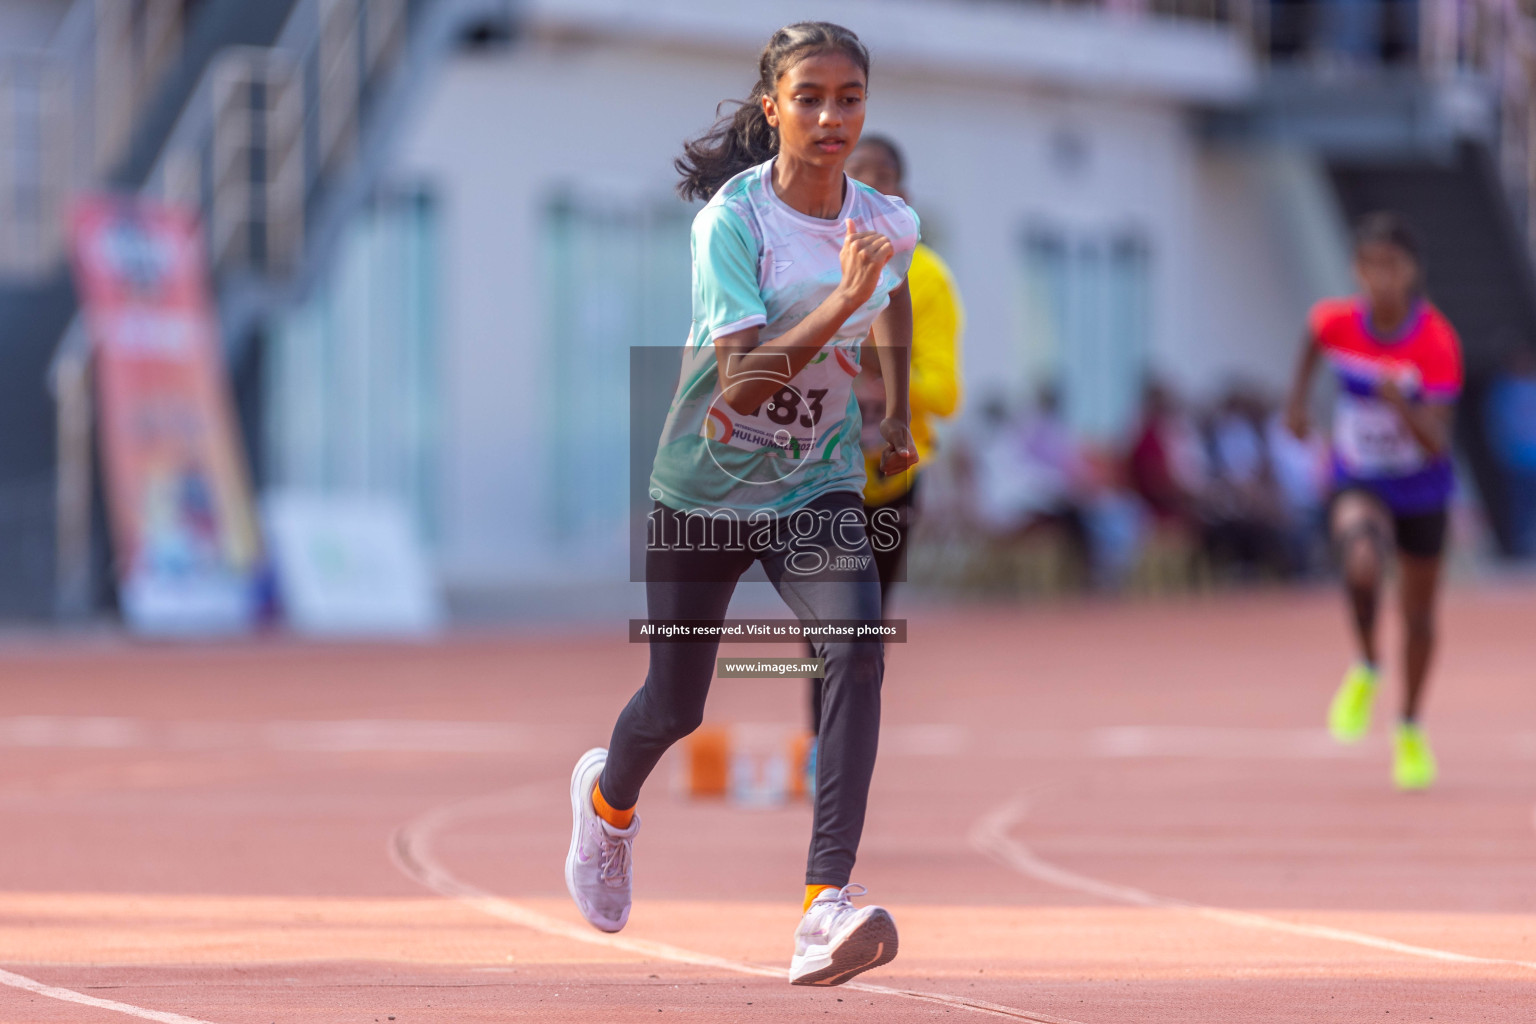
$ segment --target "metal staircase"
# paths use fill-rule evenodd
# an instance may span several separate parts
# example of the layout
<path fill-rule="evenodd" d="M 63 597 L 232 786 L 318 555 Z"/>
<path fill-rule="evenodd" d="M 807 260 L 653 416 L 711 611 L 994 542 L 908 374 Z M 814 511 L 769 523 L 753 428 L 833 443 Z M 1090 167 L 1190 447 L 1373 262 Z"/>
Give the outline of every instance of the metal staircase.
<path fill-rule="evenodd" d="M 0 616 L 43 615 L 53 608 L 56 431 L 53 404 L 46 385 L 49 361 L 74 307 L 73 289 L 64 263 L 68 203 L 75 193 L 111 182 L 131 150 L 134 135 L 185 54 L 182 4 L 176 0 L 76 0 L 47 48 L 0 56 L 0 338 L 0 541 Z"/>
<path fill-rule="evenodd" d="M 312 285 L 333 254 L 347 220 L 367 201 L 410 100 L 464 34 L 477 31 L 511 34 L 511 0 L 201 0 L 187 24 L 179 20 L 183 0 L 78 0 L 49 50 L 0 62 L 0 111 L 0 148 L 19 157 L 0 161 L 0 380 L 0 617 L 88 614 L 110 589 L 93 464 L 88 347 L 65 262 L 64 224 L 72 195 L 95 188 L 132 191 L 194 207 L 202 219 L 230 365 L 239 366 L 262 326 Z"/>
<path fill-rule="evenodd" d="M 181 0 L 76 0 L 47 49 L 0 56 L 0 141 L 9 159 L 0 160 L 0 278 L 13 286 L 52 274 L 64 258 L 66 206 L 71 193 L 107 181 L 125 156 L 147 106 L 181 55 L 185 28 Z"/>
<path fill-rule="evenodd" d="M 511 25 L 510 0 L 298 0 L 273 46 L 226 48 L 208 69 L 145 178 L 144 193 L 197 208 L 202 213 L 213 270 L 219 286 L 225 338 L 236 354 L 262 320 L 306 290 L 330 259 L 342 229 L 375 187 L 395 132 L 425 80 L 468 32 L 490 25 Z"/>

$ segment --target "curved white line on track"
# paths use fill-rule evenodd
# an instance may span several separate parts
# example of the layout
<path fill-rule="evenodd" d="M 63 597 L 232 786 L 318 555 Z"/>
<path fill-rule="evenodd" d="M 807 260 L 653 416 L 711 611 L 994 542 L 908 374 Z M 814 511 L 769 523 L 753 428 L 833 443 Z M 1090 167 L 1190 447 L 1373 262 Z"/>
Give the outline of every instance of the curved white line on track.
<path fill-rule="evenodd" d="M 212 1024 L 210 1022 L 170 1012 L 151 1010 L 116 1001 L 98 998 L 68 989 L 48 985 L 12 972 L 0 970 L 0 984 L 57 1000 L 108 1010 L 164 1024 Z"/>
<path fill-rule="evenodd" d="M 564 795 L 559 780 L 525 785 L 508 792 L 479 797 L 431 810 L 396 830 L 388 847 L 393 861 L 406 876 L 441 895 L 459 901 L 490 916 L 549 935 L 674 962 L 787 981 L 787 970 L 716 956 L 663 943 L 605 933 L 545 915 L 509 899 L 493 895 L 457 878 L 434 857 L 431 847 L 436 834 L 459 821 L 517 810 L 552 792 Z M 1041 1024 L 1081 1024 L 1070 1020 L 977 999 L 856 982 L 848 983 L 838 988 L 937 1004 L 992 1016 Z"/>
<path fill-rule="evenodd" d="M 1446 962 L 1519 967 L 1536 971 L 1536 963 L 1509 959 L 1485 957 L 1405 943 L 1367 933 L 1321 925 L 1294 922 L 1257 913 L 1227 909 L 1158 895 L 1137 888 L 1106 882 L 1059 867 L 1043 859 L 1008 833 L 1027 815 L 1028 800 L 1020 796 L 978 820 L 968 836 L 974 849 L 1019 872 L 1048 884 L 1113 901 L 1140 906 L 1185 910 L 1206 918 L 1239 927 L 1275 931 L 1348 943 L 1403 955 Z"/>

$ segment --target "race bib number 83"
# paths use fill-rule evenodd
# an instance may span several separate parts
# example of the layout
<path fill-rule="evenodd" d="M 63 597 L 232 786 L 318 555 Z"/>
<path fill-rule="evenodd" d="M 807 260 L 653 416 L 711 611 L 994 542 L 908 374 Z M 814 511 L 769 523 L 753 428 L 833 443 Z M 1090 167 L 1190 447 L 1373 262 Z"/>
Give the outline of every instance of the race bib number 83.
<path fill-rule="evenodd" d="M 786 380 L 784 375 L 761 371 L 734 374 L 717 386 L 701 431 L 705 438 L 740 449 L 789 459 L 827 459 L 825 440 L 834 435 L 847 415 L 852 380 L 860 368 L 841 348 L 829 343 L 794 378 Z M 781 384 L 769 398 L 749 412 L 737 412 L 726 401 L 731 389 L 750 381 L 771 380 Z"/>

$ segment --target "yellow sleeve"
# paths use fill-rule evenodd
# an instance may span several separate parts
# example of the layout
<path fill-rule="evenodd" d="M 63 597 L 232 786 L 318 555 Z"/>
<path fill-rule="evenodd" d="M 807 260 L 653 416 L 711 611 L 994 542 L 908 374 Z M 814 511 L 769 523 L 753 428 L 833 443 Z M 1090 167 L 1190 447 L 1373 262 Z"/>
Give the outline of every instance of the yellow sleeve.
<path fill-rule="evenodd" d="M 949 269 L 929 247 L 920 244 L 915 251 L 908 278 L 913 311 L 913 345 L 911 357 L 910 396 L 913 418 L 924 420 L 923 433 L 928 434 L 926 421 L 929 416 L 944 418 L 953 415 L 959 405 L 958 350 L 963 316 L 956 287 Z"/>
<path fill-rule="evenodd" d="M 931 456 L 933 439 L 931 419 L 947 417 L 955 413 L 961 398 L 958 372 L 959 342 L 964 316 L 949 268 L 928 246 L 918 244 L 907 277 L 913 312 L 913 335 L 909 383 L 912 436 L 922 459 Z M 908 489 L 914 476 L 911 472 L 884 478 L 878 471 L 878 449 L 866 453 L 866 504 L 877 505 L 893 500 Z"/>

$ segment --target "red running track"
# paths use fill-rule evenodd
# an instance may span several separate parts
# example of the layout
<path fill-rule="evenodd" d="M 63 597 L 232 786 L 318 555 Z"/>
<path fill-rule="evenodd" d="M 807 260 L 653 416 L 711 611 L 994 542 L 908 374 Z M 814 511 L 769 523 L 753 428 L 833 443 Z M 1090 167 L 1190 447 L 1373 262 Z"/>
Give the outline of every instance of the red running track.
<path fill-rule="evenodd" d="M 910 644 L 890 647 L 882 753 L 857 878 L 897 917 L 903 944 L 897 961 L 839 990 L 793 989 L 783 979 L 799 905 L 809 808 L 750 810 L 675 796 L 666 763 L 644 798 L 631 926 L 611 940 L 582 925 L 563 891 L 569 765 L 605 733 L 644 670 L 645 654 L 622 631 L 459 639 L 433 646 L 260 644 L 193 648 L 30 642 L 0 652 L 0 1022 L 424 1022 L 642 1020 L 718 1021 L 992 1019 L 1081 1022 L 1526 1021 L 1536 1018 L 1536 588 L 1453 589 L 1428 721 L 1442 764 L 1442 784 L 1426 795 L 1393 792 L 1382 725 L 1357 749 L 1332 746 L 1319 722 L 1347 656 L 1340 602 L 1330 593 L 1225 596 L 1176 604 L 913 611 Z M 715 722 L 794 724 L 804 703 L 799 682 L 719 681 L 709 712 Z"/>

